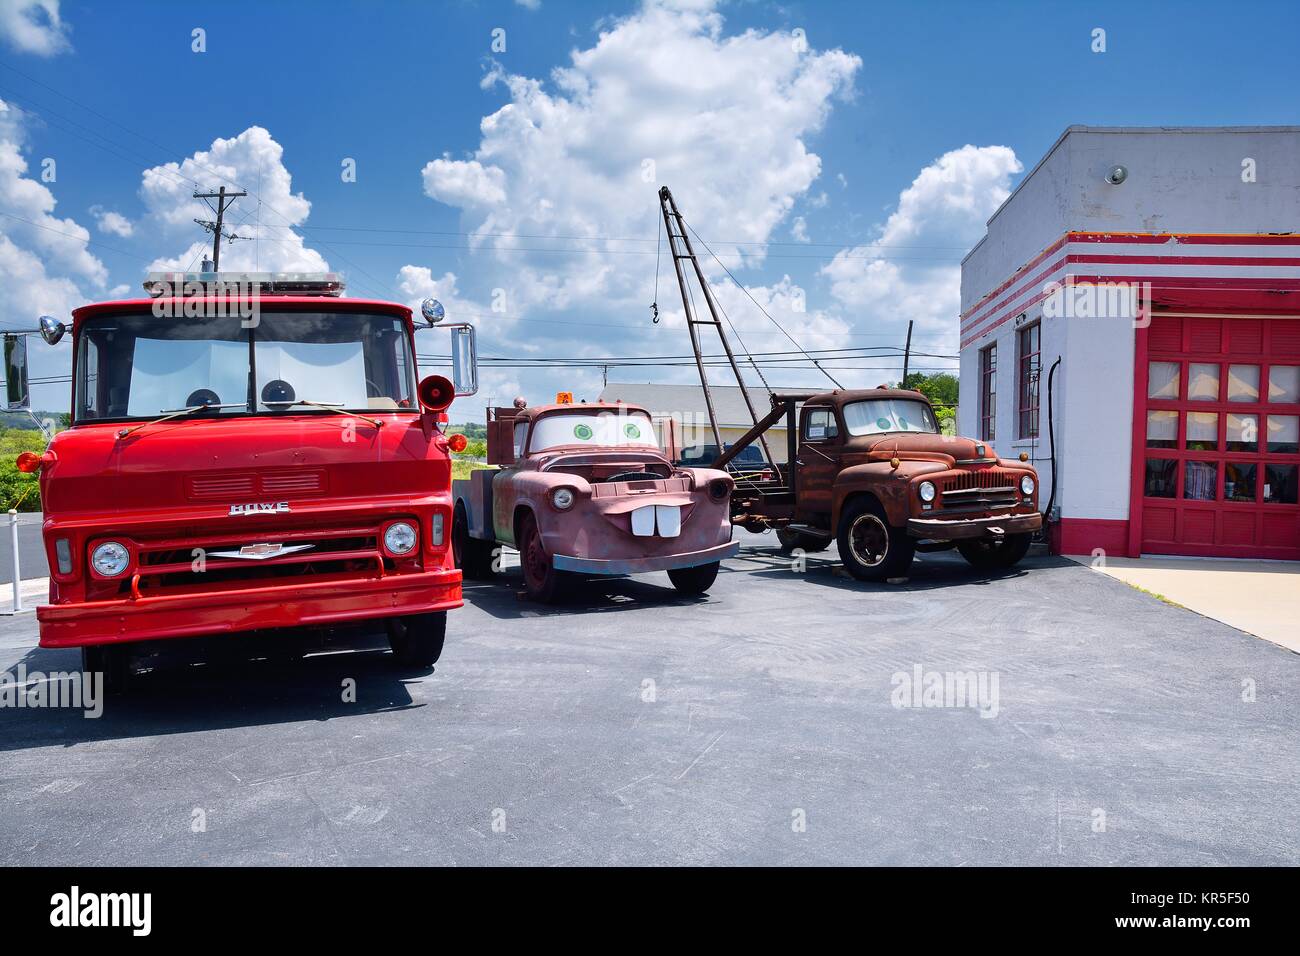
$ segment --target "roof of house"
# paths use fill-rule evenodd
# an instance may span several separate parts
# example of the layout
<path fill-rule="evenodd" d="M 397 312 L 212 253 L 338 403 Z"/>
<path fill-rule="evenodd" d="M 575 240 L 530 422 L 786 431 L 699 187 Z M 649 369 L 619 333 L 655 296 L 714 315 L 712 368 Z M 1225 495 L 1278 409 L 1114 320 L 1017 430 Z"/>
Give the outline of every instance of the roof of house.
<path fill-rule="evenodd" d="M 707 422 L 707 410 L 702 389 L 698 385 L 608 383 L 600 394 L 599 400 L 603 402 L 621 401 L 646 407 L 655 416 L 681 415 L 696 416 Z M 738 386 L 711 385 L 710 390 L 720 427 L 752 427 L 753 421 Z M 762 388 L 749 387 L 747 391 L 756 413 L 761 419 L 770 409 L 770 399 Z"/>

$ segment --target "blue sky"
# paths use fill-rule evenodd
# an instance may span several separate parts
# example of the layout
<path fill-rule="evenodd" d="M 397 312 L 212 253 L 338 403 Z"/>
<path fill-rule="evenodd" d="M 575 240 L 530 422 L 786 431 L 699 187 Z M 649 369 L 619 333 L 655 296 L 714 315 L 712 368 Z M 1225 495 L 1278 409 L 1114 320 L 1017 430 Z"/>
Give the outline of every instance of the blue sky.
<path fill-rule="evenodd" d="M 687 218 L 781 324 L 808 348 L 900 346 L 907 318 L 918 319 L 918 347 L 940 355 L 955 351 L 957 264 L 994 207 L 1068 125 L 1247 125 L 1300 123 L 1293 49 L 1300 18 L 1293 3 L 720 3 L 470 3 L 101 3 L 0 0 L 0 146 L 9 148 L 0 206 L 0 310 L 6 327 L 22 327 L 34 314 L 137 289 L 148 265 L 186 258 L 200 236 L 183 193 L 218 164 L 264 200 L 244 199 L 233 213 L 244 232 L 262 225 L 259 265 L 326 265 L 347 275 L 351 293 L 410 301 L 432 293 L 480 325 L 482 351 L 495 356 L 576 357 L 683 354 L 688 349 L 669 268 L 663 263 L 658 296 L 665 322 L 648 323 L 654 288 L 657 184 L 672 186 Z M 485 374 L 485 397 L 545 399 L 562 387 L 595 397 L 600 370 L 492 369 Z M 789 350 L 789 342 L 734 286 L 719 281 L 719 295 L 753 351 Z M 898 375 L 896 355 L 846 360 L 845 381 L 868 385 Z M 689 380 L 689 368 L 609 369 L 610 381 Z M 817 372 L 771 369 L 773 384 L 818 384 Z M 66 349 L 35 358 L 37 374 L 66 373 Z M 38 405 L 66 408 L 67 386 L 39 388 Z M 1106 29 L 1106 52 L 1091 51 L 1096 27 Z M 192 52 L 194 28 L 206 31 L 206 52 Z M 356 162 L 356 182 L 340 177 L 345 157 Z M 45 158 L 56 160 L 54 181 L 40 180 Z M 441 343 L 425 332 L 420 351 L 437 352 Z M 239 140 L 224 154 L 212 149 L 216 139 Z M 505 49 L 492 50 L 494 30 L 504 30 Z M 808 48 L 789 52 L 801 29 Z"/>

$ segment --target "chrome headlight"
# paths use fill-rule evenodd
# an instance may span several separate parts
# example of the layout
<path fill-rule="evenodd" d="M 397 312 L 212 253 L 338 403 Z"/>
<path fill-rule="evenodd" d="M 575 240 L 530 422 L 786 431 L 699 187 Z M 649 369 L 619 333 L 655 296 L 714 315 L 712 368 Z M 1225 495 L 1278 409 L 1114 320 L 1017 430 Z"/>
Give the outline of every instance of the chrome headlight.
<path fill-rule="evenodd" d="M 91 563 L 96 573 L 103 577 L 109 578 L 119 576 L 127 569 L 129 562 L 129 551 L 125 546 L 117 542 L 110 541 L 99 544 L 92 552 Z"/>
<path fill-rule="evenodd" d="M 918 494 L 922 501 L 929 503 L 934 501 L 936 494 L 936 489 L 933 483 L 929 481 L 922 481 L 918 487 Z"/>
<path fill-rule="evenodd" d="M 574 492 L 568 488 L 558 488 L 552 493 L 551 500 L 554 507 L 558 510 L 564 511 L 569 509 L 573 505 L 575 498 Z"/>
<path fill-rule="evenodd" d="M 1032 496 L 1036 488 L 1036 484 L 1033 477 L 1029 475 L 1024 475 L 1020 481 L 1020 489 L 1023 495 L 1028 496 Z"/>
<path fill-rule="evenodd" d="M 417 537 L 415 529 L 410 523 L 403 521 L 391 523 L 384 533 L 384 546 L 392 555 L 403 555 L 409 553 L 415 548 Z"/>

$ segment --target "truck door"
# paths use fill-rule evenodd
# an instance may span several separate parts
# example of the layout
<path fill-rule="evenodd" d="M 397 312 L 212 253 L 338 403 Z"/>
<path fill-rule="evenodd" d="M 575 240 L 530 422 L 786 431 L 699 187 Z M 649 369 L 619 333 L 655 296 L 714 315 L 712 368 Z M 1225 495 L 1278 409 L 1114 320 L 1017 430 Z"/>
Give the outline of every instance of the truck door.
<path fill-rule="evenodd" d="M 795 464 L 797 470 L 797 491 L 796 516 L 798 520 L 815 524 L 828 522 L 832 507 L 832 486 L 840 468 L 843 440 L 835 409 L 830 406 L 814 406 L 806 405 L 802 408 L 799 452 Z M 819 516 L 825 520 L 818 521 Z"/>

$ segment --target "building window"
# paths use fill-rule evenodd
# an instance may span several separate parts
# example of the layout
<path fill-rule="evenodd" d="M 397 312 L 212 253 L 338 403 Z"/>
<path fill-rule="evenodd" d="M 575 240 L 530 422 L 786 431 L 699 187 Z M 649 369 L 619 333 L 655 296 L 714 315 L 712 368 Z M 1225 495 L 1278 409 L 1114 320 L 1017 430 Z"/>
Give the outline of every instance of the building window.
<path fill-rule="evenodd" d="M 1018 408 L 1019 414 L 1018 439 L 1033 439 L 1039 436 L 1039 377 L 1041 342 L 1040 338 L 1041 326 L 1038 322 L 1017 330 L 1018 369 Z"/>
<path fill-rule="evenodd" d="M 979 413 L 980 417 L 979 436 L 981 440 L 992 442 L 996 437 L 996 388 L 997 366 L 997 344 L 991 344 L 980 351 L 980 392 Z"/>

